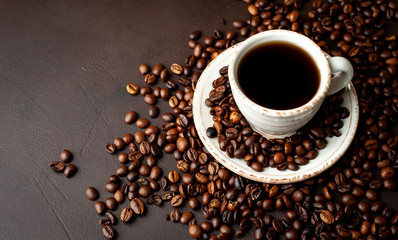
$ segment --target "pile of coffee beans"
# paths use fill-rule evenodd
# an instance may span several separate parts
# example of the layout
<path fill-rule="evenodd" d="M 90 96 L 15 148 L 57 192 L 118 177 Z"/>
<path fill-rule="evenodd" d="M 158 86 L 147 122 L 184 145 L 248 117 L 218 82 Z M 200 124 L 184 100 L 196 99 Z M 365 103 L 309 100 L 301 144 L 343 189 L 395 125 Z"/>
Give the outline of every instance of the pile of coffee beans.
<path fill-rule="evenodd" d="M 285 0 L 281 3 L 265 0 L 243 0 L 247 5 L 249 16 L 246 20 L 236 20 L 231 23 L 234 29 L 226 31 L 215 29 L 211 35 L 203 36 L 199 30 L 190 33 L 188 45 L 193 51 L 192 55 L 187 56 L 183 64 L 174 63 L 169 68 L 162 64 L 156 64 L 152 69 L 147 63 L 139 66 L 145 86 L 140 88 L 135 83 L 128 84 L 126 88 L 129 94 L 143 96 L 151 117 L 157 117 L 159 109 L 153 107 L 161 100 L 168 101 L 171 110 L 160 115 L 165 124 L 156 127 L 133 111 L 125 115 L 126 124 L 135 124 L 141 130 L 114 139 L 112 143 L 106 144 L 106 150 L 112 154 L 119 153 L 117 159 L 121 164 L 105 185 L 105 189 L 112 195 L 104 201 L 97 201 L 94 206 L 96 212 L 108 218 L 99 220 L 104 236 L 109 239 L 117 236 L 112 226 L 117 222 L 112 212 L 128 198 L 130 204 L 123 209 L 120 218 L 121 222 L 130 222 L 133 216 L 142 215 L 147 209 L 146 205 L 162 205 L 169 201 L 174 210 L 165 216 L 167 220 L 189 225 L 188 232 L 195 239 L 229 239 L 241 237 L 251 231 L 254 239 L 278 239 L 283 236 L 288 239 L 398 239 L 398 213 L 383 202 L 380 191 L 393 191 L 397 189 L 396 169 L 398 165 L 398 136 L 391 134 L 398 115 L 398 53 L 396 36 L 388 33 L 387 28 L 392 19 L 398 19 L 398 4 L 386 0 L 366 1 L 326 0 L 314 0 L 310 11 L 303 15 L 299 11 L 303 3 L 299 0 Z M 360 104 L 360 120 L 358 130 L 351 146 L 339 162 L 326 172 L 314 178 L 299 183 L 279 185 L 253 182 L 231 172 L 215 161 L 198 137 L 193 120 L 192 103 L 196 85 L 202 70 L 225 49 L 245 38 L 269 29 L 289 29 L 303 34 L 314 40 L 324 51 L 333 56 L 344 56 L 350 60 L 355 70 L 354 83 Z M 206 132 L 212 137 L 220 135 L 222 144 L 229 155 L 243 158 L 254 169 L 270 166 L 295 169 L 295 165 L 303 164 L 316 155 L 316 150 L 326 146 L 324 136 L 338 136 L 342 118 L 350 114 L 340 106 L 342 99 L 335 95 L 326 101 L 326 114 L 323 109 L 311 127 L 299 131 L 295 137 L 262 141 L 260 136 L 252 131 L 231 100 L 224 68 L 218 81 L 223 82 L 225 96 L 207 101 L 215 118 L 215 125 Z M 164 152 L 172 155 L 176 161 L 176 169 L 165 174 L 157 164 Z M 98 198 L 91 188 L 86 194 L 91 201 Z M 179 210 L 186 203 L 193 210 L 183 213 Z M 204 221 L 197 223 L 195 217 L 198 213 L 204 216 Z M 294 151 L 301 159 L 288 154 Z M 227 108 L 222 103 L 224 97 Z"/>
<path fill-rule="evenodd" d="M 243 159 L 247 165 L 256 171 L 261 172 L 265 166 L 275 168 L 281 171 L 288 169 L 294 171 L 298 170 L 300 165 L 306 165 L 310 160 L 315 159 L 318 155 L 318 150 L 326 148 L 327 142 L 326 137 L 341 136 L 339 129 L 343 127 L 343 119 L 347 118 L 350 114 L 348 109 L 341 106 L 344 99 L 337 94 L 327 97 L 313 120 L 297 131 L 297 133 L 289 137 L 282 139 L 267 139 L 254 131 L 241 113 L 232 95 L 228 77 L 228 65 L 218 70 L 221 76 L 214 80 L 212 84 L 213 89 L 209 92 L 209 97 L 205 100 L 205 104 L 210 108 L 210 113 L 213 117 L 214 125 L 207 129 L 207 136 L 212 137 L 217 136 L 220 149 L 225 152 L 231 158 Z"/>
<path fill-rule="evenodd" d="M 55 172 L 63 173 L 65 177 L 69 178 L 73 176 L 77 171 L 77 167 L 73 164 L 67 164 L 67 165 L 64 163 L 68 163 L 72 160 L 73 156 L 72 153 L 68 150 L 65 149 L 64 151 L 63 149 L 60 155 L 60 159 L 63 161 L 54 161 L 50 164 L 50 168 Z"/>

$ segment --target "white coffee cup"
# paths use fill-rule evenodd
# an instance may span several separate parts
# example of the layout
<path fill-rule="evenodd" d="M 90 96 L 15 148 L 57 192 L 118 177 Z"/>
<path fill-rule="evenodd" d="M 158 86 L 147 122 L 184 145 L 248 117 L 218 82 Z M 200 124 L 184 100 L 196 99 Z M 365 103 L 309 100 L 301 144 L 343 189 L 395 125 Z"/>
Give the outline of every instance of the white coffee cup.
<path fill-rule="evenodd" d="M 324 53 L 318 45 L 306 36 L 289 30 L 269 30 L 257 34 L 242 42 L 235 52 L 229 65 L 228 72 L 231 88 L 235 101 L 243 115 L 251 125 L 253 129 L 266 137 L 284 137 L 293 134 L 311 120 L 321 106 L 326 96 L 334 94 L 345 87 L 351 80 L 354 74 L 352 66 L 348 60 L 342 57 L 331 57 Z M 314 96 L 305 104 L 294 109 L 282 110 L 277 110 L 264 107 L 257 104 L 247 97 L 243 92 L 239 84 L 237 70 L 240 62 L 245 55 L 251 50 L 267 43 L 276 41 L 290 44 L 299 48 L 311 57 L 319 71 L 320 75 L 320 80 L 318 89 Z M 288 66 L 286 71 L 289 71 Z"/>

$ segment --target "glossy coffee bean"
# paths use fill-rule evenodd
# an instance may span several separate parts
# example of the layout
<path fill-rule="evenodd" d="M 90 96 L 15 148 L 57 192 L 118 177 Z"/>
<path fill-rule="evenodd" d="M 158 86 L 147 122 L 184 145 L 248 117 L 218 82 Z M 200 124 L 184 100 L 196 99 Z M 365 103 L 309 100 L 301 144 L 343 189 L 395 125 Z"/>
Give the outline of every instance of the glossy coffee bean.
<path fill-rule="evenodd" d="M 88 199 L 92 201 L 97 199 L 99 195 L 98 191 L 93 187 L 89 187 L 85 190 L 87 191 L 85 192 L 87 199 Z"/>

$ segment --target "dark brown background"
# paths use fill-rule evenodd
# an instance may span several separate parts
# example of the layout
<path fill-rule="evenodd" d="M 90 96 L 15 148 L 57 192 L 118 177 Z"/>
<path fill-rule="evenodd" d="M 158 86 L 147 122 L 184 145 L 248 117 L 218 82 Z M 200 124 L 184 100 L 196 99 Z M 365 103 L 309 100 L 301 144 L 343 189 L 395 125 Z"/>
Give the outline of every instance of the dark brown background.
<path fill-rule="evenodd" d="M 101 201 L 110 196 L 103 188 L 108 176 L 113 174 L 118 165 L 116 157 L 105 153 L 104 145 L 116 138 L 135 131 L 135 127 L 126 125 L 123 120 L 126 112 L 134 109 L 142 116 L 147 117 L 148 106 L 142 102 L 142 98 L 128 95 L 124 88 L 127 83 L 134 82 L 143 87 L 143 78 L 138 71 L 138 65 L 144 62 L 152 66 L 160 62 L 168 66 L 174 62 L 182 63 L 191 50 L 187 46 L 188 36 L 191 31 L 199 29 L 208 36 L 214 28 L 231 29 L 231 21 L 236 18 L 247 19 L 247 4 L 234 0 L 85 0 L 56 1 L 38 0 L 3 0 L 0 4 L 0 171 L 0 239 L 102 239 L 101 228 L 98 223 L 100 217 L 95 213 L 92 202 L 86 199 L 84 193 L 88 185 L 99 189 Z M 172 209 L 167 204 L 160 208 L 151 206 L 143 217 L 136 218 L 132 224 L 118 224 L 115 228 L 120 239 L 189 239 L 186 226 L 165 221 L 163 216 Z M 71 180 L 50 170 L 50 161 L 59 160 L 59 152 L 65 148 L 70 149 L 74 155 L 73 163 L 79 168 L 78 172 Z M 160 163 L 165 172 L 175 168 L 175 161 L 169 157 L 163 157 Z M 228 22 L 224 27 L 220 20 L 223 16 Z M 122 207 L 127 206 L 127 201 L 115 212 L 119 215 Z M 389 196 L 391 206 L 398 210 L 398 203 L 393 204 Z M 160 105 L 169 110 L 163 101 Z M 150 120 L 156 124 L 160 120 Z"/>

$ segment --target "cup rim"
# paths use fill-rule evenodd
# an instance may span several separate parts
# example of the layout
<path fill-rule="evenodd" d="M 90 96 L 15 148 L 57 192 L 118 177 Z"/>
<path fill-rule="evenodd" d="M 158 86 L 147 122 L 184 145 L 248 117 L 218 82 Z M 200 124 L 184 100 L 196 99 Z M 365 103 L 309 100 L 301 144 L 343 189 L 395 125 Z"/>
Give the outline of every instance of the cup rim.
<path fill-rule="evenodd" d="M 234 53 L 234 55 L 229 65 L 228 74 L 230 81 L 233 96 L 235 91 L 242 96 L 242 100 L 247 102 L 254 110 L 260 112 L 264 115 L 282 117 L 289 117 L 309 110 L 318 103 L 323 101 L 328 91 L 331 80 L 331 71 L 330 66 L 327 60 L 328 56 L 313 40 L 302 34 L 293 31 L 281 29 L 277 29 L 273 30 L 268 30 L 252 36 L 241 43 Z M 241 60 L 243 55 L 245 54 L 256 46 L 251 46 L 254 41 L 257 41 L 267 35 L 275 33 L 289 35 L 293 36 L 308 43 L 314 51 L 309 53 L 312 59 L 313 55 L 322 56 L 323 62 L 317 62 L 313 59 L 317 66 L 320 72 L 320 82 L 319 87 L 315 95 L 307 103 L 296 108 L 281 110 L 273 109 L 264 107 L 256 103 L 246 96 L 241 89 L 237 81 L 236 71 L 238 60 Z M 294 43 L 292 43 L 307 52 L 309 51 Z"/>

